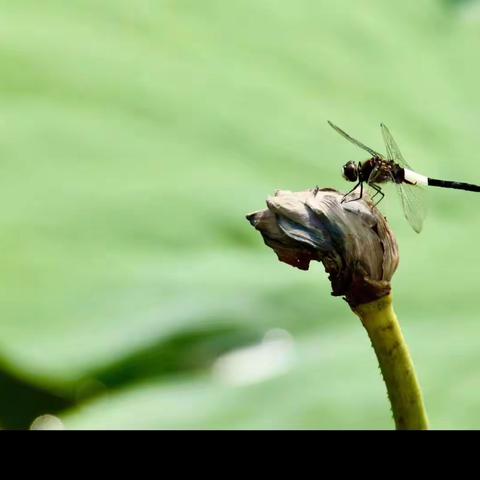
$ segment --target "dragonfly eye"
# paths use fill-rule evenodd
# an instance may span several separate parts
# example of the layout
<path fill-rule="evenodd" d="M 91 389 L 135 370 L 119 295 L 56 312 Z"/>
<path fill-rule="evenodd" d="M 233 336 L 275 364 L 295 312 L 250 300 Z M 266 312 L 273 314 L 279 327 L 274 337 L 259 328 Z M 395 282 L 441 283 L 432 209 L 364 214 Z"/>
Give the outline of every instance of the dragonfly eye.
<path fill-rule="evenodd" d="M 343 166 L 343 176 L 347 181 L 354 182 L 358 180 L 358 168 L 356 164 L 352 161 L 349 162 Z"/>

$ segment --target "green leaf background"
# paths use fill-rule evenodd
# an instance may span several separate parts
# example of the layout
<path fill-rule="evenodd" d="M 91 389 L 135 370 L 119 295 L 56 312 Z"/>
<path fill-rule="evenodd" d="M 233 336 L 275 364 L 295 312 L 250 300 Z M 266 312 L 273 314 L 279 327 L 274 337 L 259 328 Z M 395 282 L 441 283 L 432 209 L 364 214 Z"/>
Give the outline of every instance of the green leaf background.
<path fill-rule="evenodd" d="M 480 5 L 476 2 L 425 0 L 390 2 L 235 0 L 140 0 L 0 1 L 0 425 L 4 428 L 27 428 L 39 414 L 56 414 L 67 428 L 393 428 L 384 387 L 367 336 L 344 302 L 332 296 L 321 264 L 304 273 L 280 263 L 245 219 L 245 214 L 265 207 L 265 198 L 277 189 L 304 190 L 316 185 L 347 189 L 339 170 L 347 160 L 362 160 L 362 153 L 340 138 L 325 122 L 332 120 L 375 149 L 383 150 L 379 123 L 387 123 L 412 166 L 431 177 L 479 182 L 480 48 Z M 381 206 L 398 235 L 402 261 L 393 282 L 396 308 L 419 373 L 432 428 L 480 428 L 480 319 L 477 307 L 480 221 L 475 194 L 435 190 L 429 193 L 430 214 L 420 237 L 408 228 L 393 190 Z M 234 352 L 250 351 L 273 331 L 289 339 L 285 367 L 260 379 L 232 384 L 216 374 L 215 366 Z"/>

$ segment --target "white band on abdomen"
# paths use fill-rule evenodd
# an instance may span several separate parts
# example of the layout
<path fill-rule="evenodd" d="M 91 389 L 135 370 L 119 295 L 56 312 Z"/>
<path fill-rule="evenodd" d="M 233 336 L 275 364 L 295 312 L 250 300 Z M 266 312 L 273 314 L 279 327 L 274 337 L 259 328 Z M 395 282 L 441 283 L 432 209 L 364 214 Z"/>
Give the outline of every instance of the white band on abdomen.
<path fill-rule="evenodd" d="M 405 168 L 404 171 L 404 177 L 406 181 L 412 184 L 417 185 L 428 185 L 428 177 L 424 176 L 413 171 Z"/>

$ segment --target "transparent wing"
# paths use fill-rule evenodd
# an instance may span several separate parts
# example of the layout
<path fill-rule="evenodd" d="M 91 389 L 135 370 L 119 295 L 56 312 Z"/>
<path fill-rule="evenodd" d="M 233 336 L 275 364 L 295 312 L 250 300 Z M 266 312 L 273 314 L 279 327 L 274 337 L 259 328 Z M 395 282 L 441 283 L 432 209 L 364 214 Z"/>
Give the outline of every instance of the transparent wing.
<path fill-rule="evenodd" d="M 422 229 L 423 223 L 426 216 L 426 190 L 420 186 L 401 183 L 395 183 L 401 200 L 405 217 L 415 232 L 420 233 Z"/>
<path fill-rule="evenodd" d="M 401 200 L 404 214 L 408 222 L 417 233 L 420 233 L 427 212 L 426 207 L 426 190 L 420 186 L 416 185 L 411 185 L 404 183 L 397 184 L 393 178 Z M 386 148 L 388 160 L 392 160 L 403 168 L 412 169 L 406 161 L 401 153 L 399 148 L 393 137 L 387 127 L 382 123 L 381 125 L 382 133 Z"/>
<path fill-rule="evenodd" d="M 355 139 L 349 135 L 344 131 L 337 126 L 332 123 L 333 122 L 328 121 L 329 125 L 341 135 L 349 141 L 367 152 L 374 157 L 384 158 L 384 156 L 370 148 L 365 145 L 359 141 Z"/>
<path fill-rule="evenodd" d="M 390 132 L 386 126 L 381 122 L 381 128 L 384 141 L 386 147 L 387 155 L 388 160 L 392 160 L 397 163 L 403 168 L 407 168 L 411 171 L 411 168 L 405 160 L 402 155 L 398 146 Z"/>

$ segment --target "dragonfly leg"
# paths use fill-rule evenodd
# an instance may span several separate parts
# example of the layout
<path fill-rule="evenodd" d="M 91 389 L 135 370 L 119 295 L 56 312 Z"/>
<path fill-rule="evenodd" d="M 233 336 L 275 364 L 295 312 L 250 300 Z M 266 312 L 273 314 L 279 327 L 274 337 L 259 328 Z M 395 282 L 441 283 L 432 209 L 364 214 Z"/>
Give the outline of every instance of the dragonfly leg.
<path fill-rule="evenodd" d="M 381 198 L 373 205 L 375 206 L 379 204 L 383 199 L 385 195 L 382 191 L 380 187 L 374 184 L 369 185 L 377 192 L 371 197 L 372 201 L 379 193 L 381 196 Z"/>
<path fill-rule="evenodd" d="M 371 200 L 373 200 L 379 193 L 379 188 L 375 185 L 371 185 L 369 186 L 375 190 L 375 193 L 372 197 L 371 195 Z"/>
<path fill-rule="evenodd" d="M 349 202 L 358 200 L 362 198 L 363 196 L 363 182 L 358 182 L 349 192 L 345 194 L 341 202 L 342 203 L 346 202 L 346 198 L 354 191 L 355 191 L 358 186 L 360 186 L 360 196 L 357 198 L 349 200 L 348 200 L 347 204 Z"/>

